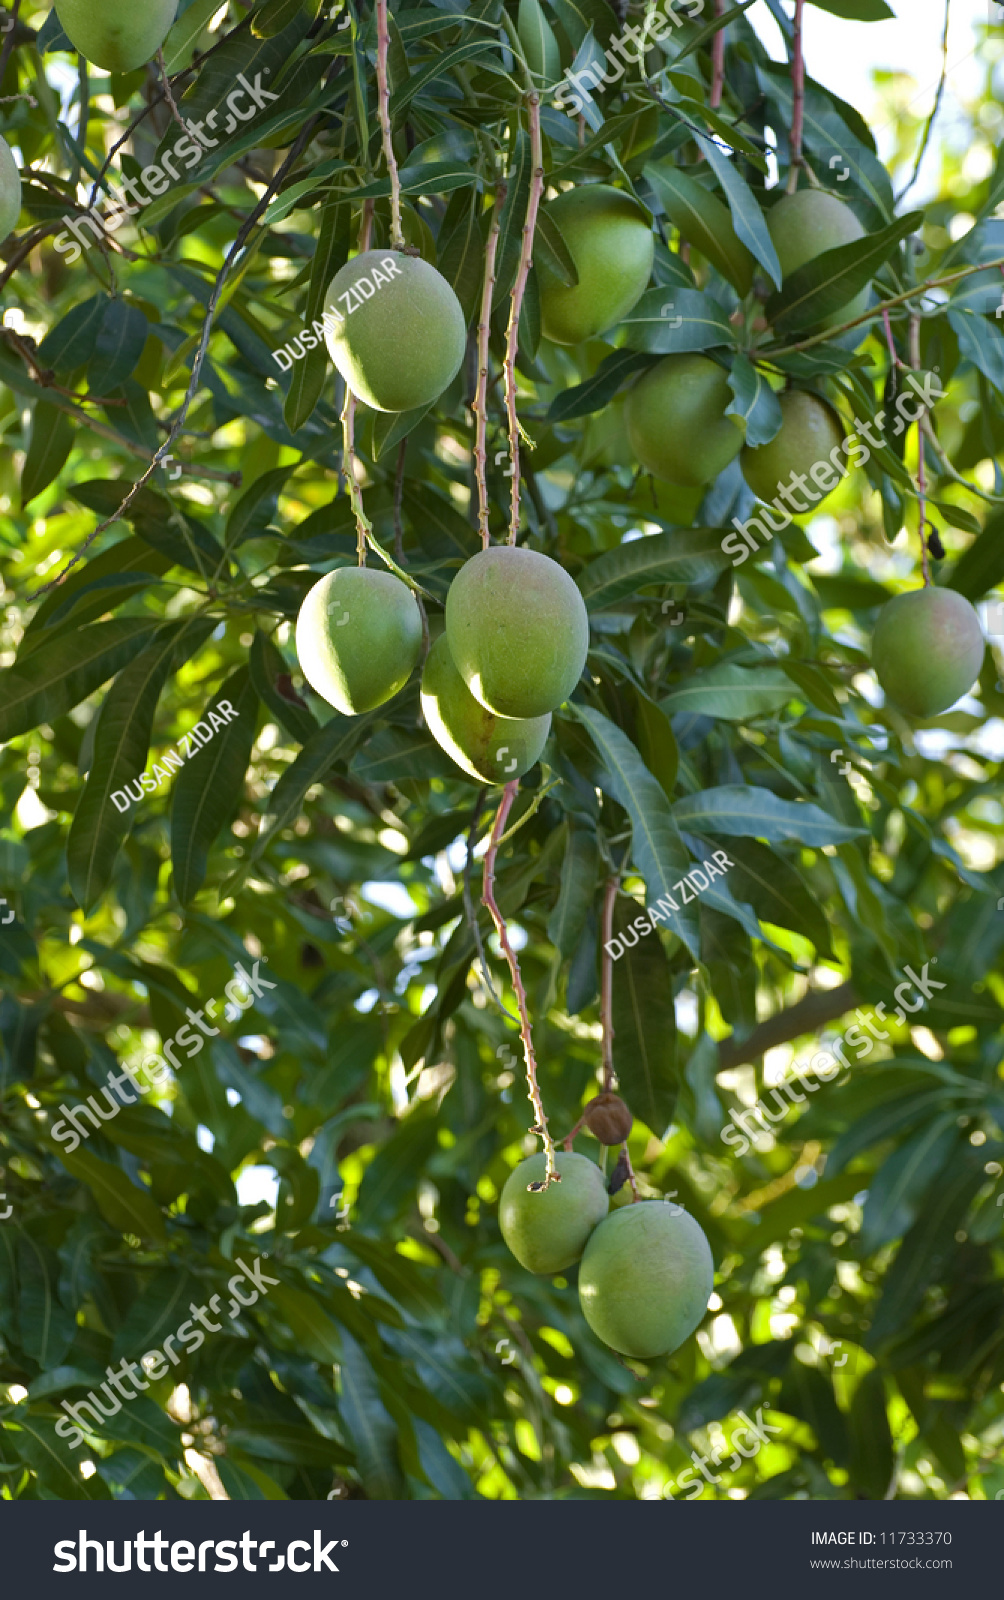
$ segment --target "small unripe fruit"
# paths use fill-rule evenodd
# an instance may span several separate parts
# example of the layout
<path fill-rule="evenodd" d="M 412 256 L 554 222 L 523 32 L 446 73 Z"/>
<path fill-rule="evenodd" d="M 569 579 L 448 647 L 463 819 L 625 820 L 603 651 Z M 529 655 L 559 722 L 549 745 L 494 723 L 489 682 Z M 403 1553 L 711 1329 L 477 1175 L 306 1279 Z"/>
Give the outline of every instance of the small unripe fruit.
<path fill-rule="evenodd" d="M 773 440 L 758 448 L 744 447 L 740 463 L 744 478 L 757 497 L 770 504 L 783 488 L 790 490 L 792 510 L 814 510 L 841 480 L 830 453 L 842 444 L 844 435 L 837 416 L 825 402 L 804 391 L 788 391 L 779 397 L 782 416 L 781 428 Z M 792 486 L 792 473 L 802 474 L 808 481 L 805 485 Z"/>
<path fill-rule="evenodd" d="M 499 717 L 482 706 L 470 692 L 451 658 L 447 639 L 443 634 L 430 649 L 422 677 L 421 702 L 426 723 L 434 738 L 464 772 L 476 780 L 501 785 L 526 774 L 539 759 L 550 731 L 551 715 L 526 720 Z"/>
<path fill-rule="evenodd" d="M 22 191 L 20 173 L 8 144 L 0 136 L 0 242 L 8 237 L 18 223 L 22 205 Z"/>
<path fill-rule="evenodd" d="M 925 719 L 946 710 L 971 688 L 981 669 L 985 647 L 979 616 L 968 600 L 954 589 L 928 587 L 899 595 L 885 604 L 879 615 L 872 643 L 872 659 L 879 681 L 888 698 L 907 714 Z"/>
<path fill-rule="evenodd" d="M 624 1101 L 614 1093 L 604 1092 L 594 1097 L 584 1109 L 583 1116 L 586 1125 L 601 1144 L 611 1146 L 623 1143 L 629 1136 L 633 1123 L 633 1116 Z"/>
<path fill-rule="evenodd" d="M 609 1202 L 600 1168 L 586 1157 L 572 1153 L 557 1152 L 556 1167 L 561 1181 L 535 1192 L 527 1186 L 544 1180 L 545 1156 L 539 1152 L 519 1164 L 506 1181 L 499 1199 L 499 1225 L 504 1241 L 519 1263 L 533 1273 L 550 1275 L 563 1270 L 578 1260 L 595 1226 L 607 1215 Z"/>
<path fill-rule="evenodd" d="M 724 369 L 700 354 L 670 355 L 648 370 L 628 392 L 623 409 L 629 441 L 638 461 L 649 472 L 674 484 L 696 487 L 710 482 L 731 463 L 742 447 L 744 434 L 740 419 L 725 416 L 733 397 Z"/>
<path fill-rule="evenodd" d="M 461 305 L 449 282 L 425 260 L 390 249 L 367 251 L 353 258 L 336 274 L 327 291 L 324 322 L 328 349 L 334 364 L 357 399 L 379 411 L 402 412 L 433 403 L 450 384 L 461 367 L 466 345 L 466 325 Z"/>
<path fill-rule="evenodd" d="M 767 227 L 775 247 L 784 280 L 805 264 L 819 255 L 862 238 L 865 230 L 852 210 L 840 199 L 823 191 L 806 189 L 787 196 L 772 207 L 767 216 Z M 820 328 L 839 326 L 866 312 L 869 302 L 869 291 L 867 286 L 846 304 L 820 321 Z"/>
<path fill-rule="evenodd" d="M 313 689 L 345 715 L 355 715 L 372 709 L 390 699 L 407 681 L 417 663 L 422 647 L 422 619 L 415 597 L 400 580 L 388 572 L 358 567 L 341 567 L 330 572 L 307 592 L 296 622 L 296 649 L 301 670 Z"/>
<path fill-rule="evenodd" d="M 612 1212 L 594 1231 L 585 1247 L 579 1273 L 579 1297 L 585 1319 L 598 1338 L 620 1354 L 646 1360 L 669 1353 L 684 1343 L 702 1321 L 713 1288 L 714 1272 L 711 1249 L 703 1230 L 691 1216 L 659 1201 L 631 1204 Z"/>
<path fill-rule="evenodd" d="M 561 232 L 578 273 L 578 284 L 570 288 L 541 261 L 537 262 L 542 330 L 546 337 L 559 344 L 574 345 L 599 334 L 614 326 L 635 306 L 650 280 L 654 256 L 654 238 L 645 214 L 630 196 L 608 185 L 590 184 L 563 192 L 544 208 Z"/>
<path fill-rule="evenodd" d="M 580 592 L 567 572 L 549 557 L 521 547 L 498 545 L 481 551 L 462 566 L 448 593 L 445 611 L 449 653 L 476 701 L 500 716 L 527 719 L 545 716 L 563 703 L 576 687 L 586 659 L 589 633 L 588 617 Z"/>
<path fill-rule="evenodd" d="M 132 71 L 150 61 L 164 41 L 176 17 L 178 0 L 57 0 L 55 9 L 64 31 L 77 51 L 93 64 L 110 72 L 123 73 Z"/>

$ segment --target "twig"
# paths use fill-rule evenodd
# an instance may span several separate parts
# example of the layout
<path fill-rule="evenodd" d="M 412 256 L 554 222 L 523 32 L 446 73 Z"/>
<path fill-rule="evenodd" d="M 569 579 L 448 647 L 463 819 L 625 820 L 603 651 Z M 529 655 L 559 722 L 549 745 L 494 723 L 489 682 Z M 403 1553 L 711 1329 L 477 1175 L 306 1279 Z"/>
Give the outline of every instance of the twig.
<path fill-rule="evenodd" d="M 501 1013 L 520 1027 L 520 1019 L 509 1012 L 495 989 L 486 957 L 474 907 L 470 881 L 473 863 L 477 829 L 488 788 L 482 787 L 478 795 L 467 836 L 465 861 L 461 882 L 466 917 L 476 945 L 483 983 L 490 997 Z"/>
<path fill-rule="evenodd" d="M 401 440 L 398 451 L 395 474 L 393 509 L 394 527 L 394 551 L 396 560 L 400 563 L 404 563 L 403 542 L 402 508 L 407 446 L 407 438 Z"/>
<path fill-rule="evenodd" d="M 942 57 L 942 68 L 938 86 L 931 112 L 927 120 L 911 177 L 905 187 L 896 197 L 897 206 L 917 181 L 928 147 L 944 93 L 947 78 L 948 60 L 950 6 L 951 0 L 945 0 L 945 18 L 941 45 Z"/>
<path fill-rule="evenodd" d="M 0 55 L 0 82 L 2 82 L 14 45 L 17 23 L 21 6 L 22 0 L 14 0 L 11 13 L 14 25 L 7 32 Z"/>
<path fill-rule="evenodd" d="M 355 472 L 354 426 L 356 398 L 346 380 L 344 401 L 341 417 L 343 437 L 342 470 L 348 496 L 355 516 L 357 533 L 357 566 L 365 567 L 367 539 L 373 535 L 373 528 L 365 512 L 362 494 Z M 360 255 L 369 249 L 373 217 L 373 200 L 367 199 L 363 203 L 358 242 L 358 250 Z"/>
<path fill-rule="evenodd" d="M 725 28 L 720 28 L 713 38 L 711 55 L 712 75 L 709 103 L 711 109 L 718 109 L 722 102 L 724 83 L 724 62 Z M 725 0 L 715 0 L 715 16 L 720 17 L 724 12 Z"/>
<path fill-rule="evenodd" d="M 628 1179 L 632 1192 L 632 1203 L 638 1202 L 640 1198 L 636 1175 L 631 1160 L 627 1140 L 621 1145 L 621 1155 L 626 1166 Z"/>
<path fill-rule="evenodd" d="M 527 96 L 528 117 L 531 152 L 531 182 L 517 273 L 510 296 L 510 313 L 506 339 L 505 370 L 505 390 L 510 444 L 511 497 L 509 543 L 515 544 L 519 525 L 520 504 L 519 429 L 516 405 L 516 384 L 515 367 L 518 350 L 519 319 L 531 262 L 538 209 L 544 186 L 544 178 L 539 94 L 532 90 Z"/>
<path fill-rule="evenodd" d="M 118 520 L 163 461 L 181 432 L 198 390 L 217 308 L 230 270 L 241 254 L 259 218 L 264 213 L 287 173 L 295 164 L 308 143 L 320 114 L 312 117 L 305 125 L 259 201 L 238 233 L 233 246 L 216 277 L 204 317 L 200 340 L 184 400 L 169 434 L 152 458 L 147 468 L 134 484 L 114 514 L 97 525 L 74 557 L 58 577 L 28 597 L 30 603 L 64 582 L 68 574 L 82 559 L 97 536 Z"/>
<path fill-rule="evenodd" d="M 379 117 L 381 128 L 383 148 L 391 185 L 390 207 L 391 213 L 391 246 L 396 250 L 403 250 L 405 244 L 401 220 L 401 201 L 399 173 L 393 147 L 389 103 L 390 96 L 387 65 L 389 42 L 388 9 L 387 0 L 375 0 L 377 27 L 377 72 Z"/>
<path fill-rule="evenodd" d="M 620 881 L 617 876 L 611 876 L 606 881 L 602 913 L 602 930 L 601 939 L 603 950 L 602 956 L 600 1009 L 602 1036 L 602 1063 L 603 1077 L 602 1086 L 604 1093 L 612 1090 L 614 1076 L 613 1057 L 612 982 L 612 958 L 609 952 L 609 946 L 613 938 L 613 913 Z"/>
<path fill-rule="evenodd" d="M 480 313 L 477 332 L 477 364 L 478 368 L 476 396 L 472 406 L 476 420 L 476 436 L 474 456 L 479 508 L 478 518 L 482 547 L 487 549 L 490 538 L 486 472 L 487 392 L 491 306 L 495 283 L 495 267 L 502 209 L 507 187 L 502 183 L 497 183 L 495 191 L 495 202 L 486 246 L 485 267 Z"/>
<path fill-rule="evenodd" d="M 175 101 L 166 67 L 162 45 L 157 50 L 156 57 L 159 67 L 164 87 L 164 95 L 167 101 L 173 118 L 186 134 L 188 130 Z"/>
<path fill-rule="evenodd" d="M 538 1082 L 536 1065 L 525 991 L 517 956 L 510 942 L 506 923 L 494 897 L 494 877 L 496 856 L 507 816 L 519 787 L 519 779 L 506 784 L 495 818 L 490 843 L 484 862 L 482 901 L 494 921 L 500 944 L 508 964 L 520 1017 L 520 1029 L 525 1058 L 529 1098 L 535 1115 L 535 1126 L 531 1131 L 541 1136 L 545 1161 L 545 1175 L 542 1183 L 529 1186 L 545 1190 L 552 1182 L 561 1181 L 556 1169 L 554 1144 L 549 1131 Z"/>
<path fill-rule="evenodd" d="M 804 0 L 795 0 L 791 69 L 793 94 L 793 105 L 790 141 L 790 167 L 787 183 L 787 194 L 796 192 L 799 170 L 804 164 L 802 149 L 804 114 L 804 90 L 805 86 L 803 44 L 802 32 Z"/>
<path fill-rule="evenodd" d="M 922 569 L 925 588 L 931 585 L 931 579 L 928 546 L 926 532 L 926 486 L 925 443 L 923 427 L 918 426 L 917 435 L 918 457 L 918 474 L 917 479 L 919 510 L 919 529 Z M 916 371 L 920 366 L 920 316 L 914 315 L 910 317 L 909 332 L 909 348 L 911 364 Z"/>

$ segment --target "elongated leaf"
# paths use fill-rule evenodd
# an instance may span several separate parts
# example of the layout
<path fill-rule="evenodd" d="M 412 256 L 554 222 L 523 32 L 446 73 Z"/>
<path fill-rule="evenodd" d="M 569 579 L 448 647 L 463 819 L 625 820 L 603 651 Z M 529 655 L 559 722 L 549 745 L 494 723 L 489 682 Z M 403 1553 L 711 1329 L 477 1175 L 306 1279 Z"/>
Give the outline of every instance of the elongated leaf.
<path fill-rule="evenodd" d="M 815 156 L 831 182 L 836 167 L 847 173 L 846 184 L 861 198 L 870 226 L 885 226 L 894 220 L 894 200 L 889 174 L 875 154 L 874 145 L 864 142 L 867 128 L 848 121 L 851 111 L 810 81 L 806 83 L 803 111 L 804 148 Z M 756 68 L 761 88 L 775 105 L 782 127 L 791 128 L 793 107 L 790 69 L 787 65 L 761 60 Z"/>
<path fill-rule="evenodd" d="M 559 898 L 547 924 L 547 936 L 564 958 L 570 957 L 579 943 L 595 890 L 598 864 L 598 849 L 595 831 L 573 822 L 570 827 L 568 842 L 562 862 Z"/>
<path fill-rule="evenodd" d="M 644 175 L 669 218 L 684 239 L 696 247 L 742 296 L 747 294 L 752 286 L 755 259 L 738 238 L 728 208 L 702 185 L 674 166 L 651 164 L 644 169 Z"/>
<path fill-rule="evenodd" d="M 835 844 L 860 836 L 866 829 L 846 827 L 811 803 L 784 801 L 767 789 L 733 785 L 709 789 L 678 801 L 673 808 L 672 814 L 679 828 L 712 833 L 760 838 L 772 844 L 790 839 L 811 847 Z"/>
<path fill-rule="evenodd" d="M 156 706 L 172 667 L 193 653 L 213 629 L 212 620 L 202 619 L 165 625 L 151 644 L 117 677 L 100 711 L 88 781 L 73 818 L 67 842 L 67 865 L 72 890 L 80 906 L 90 910 L 107 887 L 121 843 L 131 824 L 132 804 L 123 809 L 112 798 L 144 773 Z"/>
<path fill-rule="evenodd" d="M 194 0 L 171 28 L 163 47 L 166 67 L 169 73 L 174 73 L 189 65 L 199 39 L 214 14 L 212 0 Z"/>
<path fill-rule="evenodd" d="M 789 276 L 780 292 L 767 303 L 766 314 L 778 333 L 786 333 L 813 326 L 844 308 L 865 288 L 899 243 L 923 224 L 923 212 L 911 212 L 884 229 L 815 257 Z"/>
<path fill-rule="evenodd" d="M 364 735 L 373 717 L 369 715 L 352 719 L 336 715 L 306 743 L 295 760 L 286 770 L 276 785 L 271 797 L 267 813 L 263 816 L 259 833 L 247 864 L 257 859 L 267 847 L 270 841 L 298 816 L 308 789 L 323 778 L 336 761 L 344 758 Z"/>
<path fill-rule="evenodd" d="M 27 1233 L 22 1232 L 18 1239 L 18 1282 L 17 1312 L 21 1349 L 44 1370 L 56 1367 L 63 1361 L 76 1334 L 75 1316 L 61 1304 L 56 1292 L 57 1258 Z"/>
<path fill-rule="evenodd" d="M 698 528 L 669 531 L 631 540 L 591 562 L 579 575 L 578 585 L 589 611 L 598 611 L 654 583 L 705 583 L 714 579 L 730 562 L 721 547 L 721 531 L 716 529 Z"/>
<path fill-rule="evenodd" d="M 948 320 L 959 341 L 960 354 L 972 362 L 999 393 L 1004 393 L 1004 336 L 995 324 L 967 309 L 949 309 Z"/>
<path fill-rule="evenodd" d="M 735 331 L 730 325 L 727 314 L 710 296 L 694 289 L 673 286 L 648 290 L 618 326 L 622 331 L 626 349 L 658 354 L 698 351 L 735 343 Z"/>
<path fill-rule="evenodd" d="M 69 1172 L 83 1183 L 92 1195 L 99 1210 L 112 1227 L 121 1232 L 135 1234 L 143 1238 L 162 1241 L 167 1237 L 164 1218 L 147 1191 L 134 1185 L 122 1169 L 98 1158 L 82 1146 L 70 1154 L 62 1148 L 57 1151 L 59 1159 Z"/>
<path fill-rule="evenodd" d="M 348 1333 L 344 1333 L 340 1373 L 340 1411 L 355 1446 L 357 1466 L 368 1496 L 372 1499 L 391 1500 L 401 1498 L 403 1479 L 396 1449 L 397 1427 L 381 1400 L 378 1382 L 363 1349 Z"/>
<path fill-rule="evenodd" d="M 98 335 L 109 299 L 106 295 L 100 294 L 75 306 L 53 327 L 39 346 L 38 357 L 40 366 L 44 369 L 51 368 L 59 374 L 68 374 L 87 364 L 94 354 Z"/>
<path fill-rule="evenodd" d="M 762 212 L 751 190 L 733 163 L 712 137 L 696 135 L 696 140 L 719 182 L 728 202 L 736 235 L 780 289 L 781 283 L 781 271 L 779 261 Z"/>
<path fill-rule="evenodd" d="M 903 1234 L 915 1219 L 917 1207 L 924 1194 L 934 1183 L 960 1138 L 956 1112 L 952 1109 L 941 1113 L 888 1157 L 869 1184 L 861 1232 L 863 1246 L 869 1253 Z"/>
<path fill-rule="evenodd" d="M 22 508 L 44 491 L 62 470 L 73 446 L 74 432 L 72 421 L 62 410 L 47 402 L 39 401 L 34 408 L 30 443 L 21 479 L 21 502 Z"/>
<path fill-rule="evenodd" d="M 269 1304 L 293 1332 L 299 1347 L 314 1360 L 328 1366 L 339 1363 L 342 1358 L 342 1333 L 316 1297 L 290 1284 L 282 1283 L 269 1290 Z"/>
<path fill-rule="evenodd" d="M 0 741 L 7 741 L 45 722 L 53 721 L 74 707 L 130 662 L 154 634 L 157 624 L 145 618 L 129 618 L 102 622 L 58 635 L 46 648 L 0 673 Z"/>
<path fill-rule="evenodd" d="M 594 413 L 604 408 L 630 376 L 652 364 L 647 353 L 628 350 L 616 350 L 604 358 L 592 377 L 563 391 L 552 401 L 547 414 L 548 422 L 555 423 Z"/>
<path fill-rule="evenodd" d="M 744 421 L 746 445 L 758 449 L 775 438 L 781 427 L 782 417 L 780 401 L 765 377 L 752 364 L 746 356 L 736 353 L 728 380 L 735 397 L 725 413 L 739 416 Z"/>
<path fill-rule="evenodd" d="M 236 714 L 223 729 L 217 729 L 208 750 L 201 751 L 183 767 L 175 782 L 172 808 L 171 847 L 175 892 L 183 906 L 188 904 L 204 883 L 211 845 L 236 808 L 242 793 L 256 730 L 258 699 L 247 668 L 241 668 L 226 681 L 205 711 L 209 712 L 222 700 L 230 701 Z"/>
<path fill-rule="evenodd" d="M 995 512 L 988 520 L 982 533 L 967 549 L 953 567 L 945 586 L 956 590 L 972 601 L 979 599 L 1000 583 L 1004 575 L 1004 513 Z"/>
<path fill-rule="evenodd" d="M 108 301 L 97 336 L 93 360 L 88 368 L 88 386 L 93 395 L 108 395 L 133 373 L 142 355 L 149 330 L 147 318 L 139 308 L 119 298 Z"/>
<path fill-rule="evenodd" d="M 892 19 L 895 15 L 885 0 L 810 0 L 810 3 L 831 14 L 844 19 L 869 22 Z"/>
<path fill-rule="evenodd" d="M 544 208 L 539 211 L 534 242 L 535 262 L 544 266 L 567 287 L 575 287 L 579 281 L 577 269 L 558 225 L 551 214 Z"/>
<path fill-rule="evenodd" d="M 733 662 L 725 661 L 703 671 L 692 674 L 659 703 L 661 708 L 669 717 L 684 712 L 735 721 L 741 721 L 777 710 L 794 697 L 792 684 L 782 669 L 769 666 L 761 670 L 747 668 Z"/>
<path fill-rule="evenodd" d="M 676 1019 L 671 966 L 656 931 L 637 936 L 637 942 L 614 960 L 612 970 L 613 1059 L 620 1094 L 658 1138 L 662 1138 L 673 1117 L 679 1087 L 676 1066 Z M 619 937 L 640 912 L 634 901 L 620 899 L 615 909 L 614 934 Z"/>
<path fill-rule="evenodd" d="M 85 1480 L 80 1474 L 78 1457 L 70 1449 L 67 1441 L 57 1434 L 54 1420 L 34 1414 L 25 1407 L 19 1407 L 12 1417 L 19 1431 L 5 1433 L 4 1438 L 12 1444 L 21 1458 L 55 1499 L 72 1501 L 77 1500 L 99 1501 L 112 1499 L 110 1489 L 101 1474 L 95 1473 Z"/>
<path fill-rule="evenodd" d="M 584 725 L 603 762 L 611 792 L 631 817 L 633 833 L 632 859 L 647 888 L 648 904 L 666 899 L 670 909 L 662 908 L 666 921 L 696 959 L 698 954 L 699 936 L 693 909 L 685 910 L 673 895 L 674 886 L 686 875 L 691 865 L 668 801 L 657 779 L 645 766 L 638 751 L 624 732 L 595 709 L 573 703 L 572 710 Z"/>
<path fill-rule="evenodd" d="M 474 40 L 456 45 L 437 54 L 435 58 L 424 67 L 412 73 L 407 82 L 393 93 L 390 103 L 390 114 L 393 121 L 429 83 L 452 72 L 454 68 L 473 60 L 497 53 L 498 46 L 494 40 Z M 360 125 L 367 126 L 365 117 Z"/>
<path fill-rule="evenodd" d="M 728 883 L 737 899 L 751 904 L 760 919 L 803 934 L 812 940 L 821 955 L 831 954 L 830 930 L 823 909 L 793 866 L 780 854 L 753 840 L 730 841 L 728 854 L 734 865 L 728 869 Z"/>
<path fill-rule="evenodd" d="M 893 1475 L 894 1465 L 894 1449 L 887 1414 L 886 1392 L 881 1368 L 875 1366 L 860 1382 L 852 1402 L 850 1420 L 852 1481 L 861 1485 L 870 1498 L 880 1500 L 885 1498 Z"/>

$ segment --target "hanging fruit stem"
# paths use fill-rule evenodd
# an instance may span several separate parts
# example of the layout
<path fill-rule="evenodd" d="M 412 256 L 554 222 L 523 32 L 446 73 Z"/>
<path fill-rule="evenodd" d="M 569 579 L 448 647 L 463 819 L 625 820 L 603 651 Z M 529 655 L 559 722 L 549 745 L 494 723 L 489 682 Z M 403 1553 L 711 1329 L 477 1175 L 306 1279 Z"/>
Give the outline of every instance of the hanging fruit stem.
<path fill-rule="evenodd" d="M 602 1088 L 605 1093 L 612 1089 L 614 1074 L 613 1062 L 612 973 L 613 960 L 608 948 L 613 938 L 613 913 L 620 879 L 616 876 L 610 876 L 606 881 L 602 913 L 602 953 L 600 1006 L 602 1037 Z"/>
<path fill-rule="evenodd" d="M 506 192 L 506 184 L 499 182 L 495 189 L 495 202 L 486 246 L 485 267 L 477 335 L 477 352 L 478 372 L 476 396 L 472 407 L 476 420 L 475 467 L 479 506 L 479 526 L 482 548 L 489 546 L 489 515 L 486 470 L 487 400 L 489 365 L 490 318 L 495 282 L 495 267 L 502 209 Z"/>
<path fill-rule="evenodd" d="M 545 1161 L 545 1176 L 541 1188 L 546 1189 L 551 1183 L 561 1181 L 556 1169 L 554 1143 L 549 1131 L 537 1077 L 537 1071 L 525 990 L 517 956 L 510 942 L 506 923 L 494 897 L 494 878 L 496 857 L 507 817 L 519 787 L 519 780 L 513 780 L 504 787 L 502 798 L 495 818 L 488 850 L 485 857 L 483 878 L 482 901 L 493 920 L 502 950 L 508 964 L 520 1020 L 520 1032 L 524 1050 L 529 1098 L 534 1111 L 535 1125 L 531 1131 L 541 1136 Z"/>
<path fill-rule="evenodd" d="M 389 105 L 390 95 L 387 65 L 389 44 L 388 0 L 375 0 L 377 27 L 377 68 L 378 104 L 383 148 L 391 184 L 391 246 L 396 250 L 404 250 L 404 237 L 401 220 L 401 197 L 399 173 L 393 147 Z"/>
<path fill-rule="evenodd" d="M 724 83 L 724 61 L 725 31 L 723 27 L 713 36 L 711 60 L 712 72 L 709 103 L 712 110 L 719 108 L 722 102 Z M 722 16 L 725 6 L 725 0 L 715 0 L 714 12 L 716 18 Z"/>
<path fill-rule="evenodd" d="M 532 90 L 526 97 L 531 153 L 531 181 L 525 222 L 523 227 L 519 263 L 510 296 L 510 312 L 506 338 L 505 373 L 505 392 L 509 434 L 511 485 L 510 524 L 508 543 L 515 544 L 519 525 L 520 503 L 519 427 L 516 405 L 516 378 L 515 369 L 518 350 L 519 320 L 531 263 L 538 210 L 544 187 L 544 176 L 539 94 Z"/>
<path fill-rule="evenodd" d="M 343 440 L 342 469 L 347 491 L 355 517 L 357 533 L 357 566 L 365 567 L 367 541 L 373 539 L 373 528 L 365 512 L 361 488 L 358 482 L 355 469 L 354 428 L 356 398 L 346 382 L 345 398 L 341 414 Z M 363 204 L 358 243 L 359 254 L 369 249 L 373 217 L 373 200 L 368 198 Z"/>
<path fill-rule="evenodd" d="M 792 122 L 790 137 L 790 167 L 787 184 L 787 194 L 796 192 L 799 171 L 804 165 L 802 146 L 804 118 L 804 92 L 805 86 L 803 44 L 803 18 L 804 0 L 795 0 L 791 70 L 792 74 L 793 101 Z"/>
<path fill-rule="evenodd" d="M 931 586 L 931 578 L 928 545 L 926 533 L 926 483 L 925 440 L 923 427 L 918 423 L 917 437 L 918 462 L 919 535 L 920 539 L 923 578 L 925 587 Z M 909 325 L 909 354 L 911 366 L 917 371 L 920 367 L 920 317 L 911 314 Z"/>

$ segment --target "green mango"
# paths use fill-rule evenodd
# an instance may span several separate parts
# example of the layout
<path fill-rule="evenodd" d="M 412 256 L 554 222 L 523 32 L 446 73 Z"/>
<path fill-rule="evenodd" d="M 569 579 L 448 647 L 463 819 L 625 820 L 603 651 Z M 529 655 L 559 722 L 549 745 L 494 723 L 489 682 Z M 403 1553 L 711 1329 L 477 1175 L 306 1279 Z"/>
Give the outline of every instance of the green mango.
<path fill-rule="evenodd" d="M 296 651 L 303 675 L 314 690 L 344 715 L 356 715 L 382 705 L 404 686 L 419 660 L 423 635 L 421 614 L 413 593 L 396 576 L 382 570 L 344 566 L 331 571 L 309 590 L 300 608 L 296 626 Z"/>
<path fill-rule="evenodd" d="M 462 566 L 448 592 L 445 611 L 449 653 L 475 700 L 498 716 L 522 719 L 540 718 L 559 707 L 575 689 L 586 661 L 589 635 L 588 616 L 581 594 L 570 576 L 555 560 L 522 547 L 495 545 L 479 552 Z"/>
<path fill-rule="evenodd" d="M 888 699 L 909 715 L 923 720 L 945 711 L 971 688 L 983 664 L 985 643 L 978 614 L 966 598 L 954 590 L 931 586 L 899 595 L 886 603 L 880 611 L 872 642 L 872 662 L 881 685 Z"/>
<path fill-rule="evenodd" d="M 93 64 L 110 72 L 126 73 L 142 66 L 152 59 L 164 41 L 176 17 L 179 0 L 56 0 L 55 9 L 62 27 L 77 51 Z"/>
<path fill-rule="evenodd" d="M 630 196 L 608 185 L 590 184 L 565 191 L 544 208 L 559 229 L 578 273 L 578 283 L 570 288 L 540 259 L 536 266 L 540 298 L 541 328 L 546 337 L 558 344 L 575 345 L 609 329 L 633 309 L 650 280 L 654 256 L 654 236 L 644 212 Z"/>
<path fill-rule="evenodd" d="M 602 1172 L 591 1159 L 574 1153 L 556 1152 L 556 1165 L 561 1181 L 541 1191 L 529 1191 L 528 1184 L 542 1181 L 545 1173 L 545 1156 L 540 1152 L 521 1162 L 506 1180 L 499 1201 L 499 1227 L 506 1244 L 519 1263 L 532 1273 L 549 1275 L 562 1271 L 578 1260 L 594 1228 L 607 1216 L 609 1201 Z"/>
<path fill-rule="evenodd" d="M 0 136 L 0 242 L 7 238 L 17 225 L 22 207 L 22 191 L 20 173 L 9 146 L 4 139 Z"/>
<path fill-rule="evenodd" d="M 693 487 L 709 483 L 733 460 L 743 445 L 744 429 L 741 419 L 725 414 L 733 399 L 726 372 L 709 358 L 698 354 L 670 355 L 645 372 L 628 392 L 623 409 L 629 442 L 640 465 L 657 477 L 677 485 Z"/>
<path fill-rule="evenodd" d="M 772 503 L 784 487 L 791 490 L 793 511 L 799 506 L 813 511 L 842 479 L 830 454 L 842 444 L 844 431 L 839 418 L 829 405 L 814 395 L 803 391 L 787 391 L 779 396 L 782 419 L 781 428 L 773 440 L 757 448 L 745 446 L 739 463 L 747 483 L 760 500 Z M 790 489 L 791 474 L 798 474 L 807 481 Z M 844 454 L 841 468 L 846 472 L 846 458 Z"/>
<path fill-rule="evenodd" d="M 467 775 L 481 782 L 503 784 L 526 774 L 538 761 L 550 731 L 551 715 L 526 720 L 498 717 L 475 700 L 453 662 L 445 633 L 431 647 L 422 676 L 421 702 L 426 724 L 437 742 Z"/>
<path fill-rule="evenodd" d="M 767 213 L 767 226 L 776 250 L 784 281 L 799 268 L 823 253 L 863 238 L 865 230 L 852 210 L 835 196 L 819 190 L 805 189 L 783 198 Z M 839 326 L 863 314 L 869 306 L 869 290 L 867 286 L 843 307 L 820 320 L 819 328 Z"/>
<path fill-rule="evenodd" d="M 641 1201 L 615 1210 L 592 1232 L 582 1257 L 578 1281 L 580 1302 L 586 1322 L 601 1341 L 620 1354 L 643 1360 L 671 1353 L 686 1341 L 703 1319 L 714 1284 L 713 1258 L 707 1238 L 693 1216 L 661 1201 Z"/>
<path fill-rule="evenodd" d="M 332 361 L 356 397 L 376 410 L 397 413 L 428 406 L 444 392 L 461 368 L 466 348 L 466 323 L 459 300 L 447 280 L 425 260 L 390 249 L 367 251 L 351 259 L 335 276 L 327 291 L 324 318 L 327 345 Z"/>

